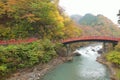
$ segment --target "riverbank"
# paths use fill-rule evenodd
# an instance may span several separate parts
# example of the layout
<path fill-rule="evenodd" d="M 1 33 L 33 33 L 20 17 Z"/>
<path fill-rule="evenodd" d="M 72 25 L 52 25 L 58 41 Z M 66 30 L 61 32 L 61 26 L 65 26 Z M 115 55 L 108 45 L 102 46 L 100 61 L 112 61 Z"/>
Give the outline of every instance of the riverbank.
<path fill-rule="evenodd" d="M 13 74 L 7 79 L 5 80 L 37 80 L 41 78 L 43 76 L 48 72 L 54 68 L 58 65 L 63 63 L 67 60 L 66 57 L 58 57 L 54 59 L 53 59 L 49 62 L 45 64 L 39 64 L 35 66 L 32 68 L 28 69 L 24 69 L 17 72 Z"/>
<path fill-rule="evenodd" d="M 99 62 L 107 66 L 110 72 L 110 76 L 111 80 L 118 80 L 116 77 L 116 72 L 115 68 L 110 62 L 106 61 L 106 60 L 103 55 L 102 55 L 98 57 L 97 60 Z"/>
<path fill-rule="evenodd" d="M 81 56 L 75 56 L 73 61 L 69 63 L 65 63 L 58 66 L 54 69 L 45 75 L 42 80 L 110 80 L 110 77 L 108 68 L 104 65 L 103 65 L 100 63 L 96 61 L 96 58 L 100 55 L 96 52 L 103 47 L 102 46 L 101 44 L 97 44 L 95 45 L 89 45 L 85 47 L 82 47 L 75 52 L 77 52 L 81 54 Z"/>

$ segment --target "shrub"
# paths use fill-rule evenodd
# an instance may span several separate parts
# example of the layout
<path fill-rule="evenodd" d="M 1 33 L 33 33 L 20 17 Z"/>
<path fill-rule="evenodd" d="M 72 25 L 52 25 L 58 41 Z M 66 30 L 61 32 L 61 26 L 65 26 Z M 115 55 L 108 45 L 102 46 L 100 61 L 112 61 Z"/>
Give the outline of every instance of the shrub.
<path fill-rule="evenodd" d="M 106 57 L 108 61 L 109 61 L 117 65 L 120 65 L 120 52 L 116 51 L 111 51 L 113 52 L 109 52 Z"/>
<path fill-rule="evenodd" d="M 55 55 L 56 57 L 56 53 L 54 49 L 55 48 L 55 44 L 53 44 L 50 40 L 46 39 L 44 40 L 42 40 L 35 42 L 27 44 L 13 45 L 4 46 L 0 46 L 0 77 L 5 75 L 10 72 L 20 68 L 29 67 L 34 65 L 38 63 L 45 63 L 52 59 Z"/>
<path fill-rule="evenodd" d="M 115 50 L 119 52 L 120 52 L 120 42 L 115 46 Z"/>
<path fill-rule="evenodd" d="M 118 80 L 120 80 L 120 69 L 116 69 L 116 73 L 117 71 L 116 75 Z"/>

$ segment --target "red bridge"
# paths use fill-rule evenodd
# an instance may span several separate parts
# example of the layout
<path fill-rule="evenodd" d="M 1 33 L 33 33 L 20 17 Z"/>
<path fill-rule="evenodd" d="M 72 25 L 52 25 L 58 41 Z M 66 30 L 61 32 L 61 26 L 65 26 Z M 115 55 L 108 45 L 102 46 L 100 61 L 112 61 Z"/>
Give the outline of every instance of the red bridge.
<path fill-rule="evenodd" d="M 77 42 L 92 41 L 103 42 L 107 42 L 116 43 L 120 41 L 120 38 L 113 37 L 105 36 L 83 36 L 81 37 L 71 38 L 60 41 L 64 44 L 67 44 Z"/>
<path fill-rule="evenodd" d="M 114 49 L 115 45 L 117 45 L 120 40 L 120 38 L 113 37 L 105 36 L 81 36 L 83 37 L 69 38 L 70 39 L 61 40 L 61 43 L 65 44 L 67 49 L 67 54 L 66 55 L 70 54 L 71 52 L 71 50 L 70 43 L 79 42 L 92 41 L 103 42 L 103 48 L 105 52 L 107 48 L 106 47 L 108 46 L 104 45 L 108 42 L 112 43 Z"/>

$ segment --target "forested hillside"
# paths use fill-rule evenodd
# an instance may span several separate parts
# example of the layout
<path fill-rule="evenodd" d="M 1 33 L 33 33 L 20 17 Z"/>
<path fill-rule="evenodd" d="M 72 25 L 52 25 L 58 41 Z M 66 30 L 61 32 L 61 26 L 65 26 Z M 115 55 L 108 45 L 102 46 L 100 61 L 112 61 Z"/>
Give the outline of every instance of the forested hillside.
<path fill-rule="evenodd" d="M 7 74 L 11 74 L 18 69 L 22 68 L 31 67 L 36 64 L 41 63 L 46 63 L 48 62 L 55 57 L 56 57 L 57 53 L 57 49 L 61 49 L 61 45 L 59 43 L 60 40 L 63 39 L 71 37 L 76 37 L 81 35 L 81 29 L 79 29 L 69 17 L 65 15 L 61 8 L 58 6 L 58 2 L 59 0 L 16 0 L 0 0 L 0 40 L 21 39 L 25 40 L 24 39 L 33 37 L 38 39 L 38 41 L 27 44 L 6 45 L 0 45 L 0 76 L 1 80 L 6 80 L 4 79 Z"/>
<path fill-rule="evenodd" d="M 95 16 L 91 14 L 86 14 L 86 15 L 82 17 L 78 15 L 77 14 L 77 18 L 76 15 L 72 15 L 71 17 L 79 26 L 83 31 L 83 35 L 88 35 L 92 36 L 90 35 L 99 36 L 109 36 L 120 37 L 120 28 L 116 25 L 110 20 L 106 17 L 102 15 L 99 15 Z M 106 63 L 110 63 L 107 65 L 110 65 L 115 66 L 113 68 L 116 73 L 114 74 L 115 80 L 120 80 L 120 43 L 118 43 L 113 51 L 108 52 L 107 54 L 102 54 L 104 55 L 104 59 L 108 62 Z"/>
<path fill-rule="evenodd" d="M 67 17 L 66 18 L 60 9 L 59 10 L 58 4 L 58 0 L 51 0 L 53 1 L 47 0 L 0 0 L 0 40 L 5 39 L 12 39 L 32 37 L 44 38 L 55 39 L 59 39 L 64 38 L 68 36 L 70 32 L 66 32 L 66 26 L 67 28 L 67 29 L 71 29 L 74 25 L 71 20 Z M 77 30 L 74 26 L 74 28 L 72 32 L 73 34 L 75 33 L 80 31 L 78 30 Z M 69 25 L 65 25 L 69 23 L 71 25 L 67 26 Z"/>
<path fill-rule="evenodd" d="M 83 35 L 98 35 L 113 36 L 117 36 L 115 37 L 120 36 L 120 28 L 116 25 L 110 20 L 106 17 L 102 15 L 99 15 L 95 16 L 91 14 L 85 14 L 87 15 L 80 17 L 78 15 L 76 19 L 76 17 L 73 17 L 77 15 L 72 15 L 71 17 L 76 23 L 77 21 L 77 25 L 78 23 L 80 27 L 83 31 Z"/>

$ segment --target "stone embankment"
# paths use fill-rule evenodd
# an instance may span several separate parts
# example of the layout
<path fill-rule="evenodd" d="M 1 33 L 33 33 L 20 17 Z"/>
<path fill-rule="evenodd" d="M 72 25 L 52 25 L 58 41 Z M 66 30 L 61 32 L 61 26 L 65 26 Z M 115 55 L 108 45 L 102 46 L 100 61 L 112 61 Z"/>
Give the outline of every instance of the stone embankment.
<path fill-rule="evenodd" d="M 21 70 L 16 73 L 12 74 L 11 77 L 10 77 L 6 80 L 40 80 L 40 78 L 46 74 L 48 72 L 54 68 L 58 65 L 62 63 L 68 61 L 66 60 L 71 61 L 70 59 L 73 59 L 70 57 L 71 58 L 65 57 L 58 57 L 54 59 L 49 62 L 50 63 L 44 64 L 39 64 L 33 67 L 33 68 Z"/>
<path fill-rule="evenodd" d="M 115 76 L 116 74 L 115 68 L 114 67 L 111 63 L 107 62 L 103 56 L 101 56 L 97 58 L 97 61 L 107 66 L 110 71 L 110 76 L 111 80 L 117 80 Z"/>

